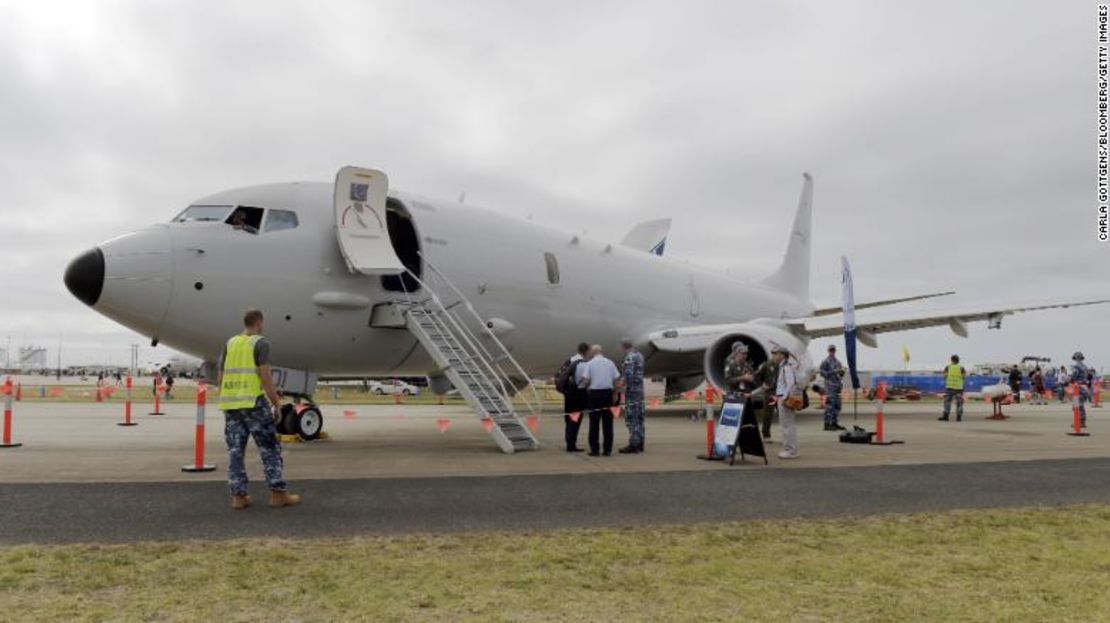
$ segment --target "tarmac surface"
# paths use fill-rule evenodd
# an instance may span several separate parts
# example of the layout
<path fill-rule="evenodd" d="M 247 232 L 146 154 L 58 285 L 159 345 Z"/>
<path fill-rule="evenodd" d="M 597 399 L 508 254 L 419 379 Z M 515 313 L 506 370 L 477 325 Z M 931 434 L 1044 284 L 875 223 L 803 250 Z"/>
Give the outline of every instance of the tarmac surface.
<path fill-rule="evenodd" d="M 244 511 L 230 511 L 222 484 L 212 483 L 128 483 L 3 485 L 0 543 L 166 541 L 255 537 L 300 538 L 356 535 L 488 531 L 526 531 L 586 527 L 626 527 L 638 525 L 713 522 L 779 518 L 856 516 L 955 509 L 1110 502 L 1110 458 L 1022 462 L 815 469 L 767 470 L 758 474 L 733 470 L 683 472 L 446 478 L 313 480 L 297 483 L 306 504 L 286 509 L 267 508 L 264 486 L 254 486 L 255 506 Z"/>
<path fill-rule="evenodd" d="M 688 409 L 668 408 L 648 413 L 648 454 L 593 458 L 561 451 L 562 419 L 550 415 L 540 422 L 541 450 L 511 456 L 500 453 L 467 408 L 459 406 L 325 406 L 330 441 L 285 445 L 287 476 L 306 503 L 293 509 L 269 509 L 256 451 L 247 451 L 256 506 L 238 514 L 228 508 L 219 412 L 211 412 L 207 436 L 208 461 L 222 468 L 208 474 L 184 474 L 179 467 L 191 459 L 195 406 L 171 402 L 163 416 L 147 416 L 148 405 L 135 405 L 136 428 L 119 428 L 120 404 L 25 402 L 16 404 L 15 438 L 26 446 L 0 452 L 0 543 L 101 542 L 259 537 L 299 538 L 367 534 L 557 529 L 795 517 L 831 517 L 968 508 L 1110 502 L 1110 436 L 1098 409 L 1090 409 L 1091 437 L 1068 437 L 1069 406 L 1007 406 L 1008 421 L 988 421 L 983 403 L 970 405 L 964 422 L 936 422 L 936 403 L 887 404 L 886 433 L 905 445 L 874 447 L 839 444 L 834 434 L 820 431 L 820 415 L 811 409 L 800 417 L 801 460 L 783 462 L 774 457 L 778 444 L 769 445 L 770 466 L 757 459 L 735 467 L 695 460 L 694 455 L 704 451 L 705 424 L 688 418 Z M 858 424 L 873 429 L 874 404 L 861 403 Z M 627 434 L 617 421 L 617 446 Z M 447 431 L 440 433 L 436 420 L 449 420 Z M 852 424 L 851 406 L 842 421 Z"/>

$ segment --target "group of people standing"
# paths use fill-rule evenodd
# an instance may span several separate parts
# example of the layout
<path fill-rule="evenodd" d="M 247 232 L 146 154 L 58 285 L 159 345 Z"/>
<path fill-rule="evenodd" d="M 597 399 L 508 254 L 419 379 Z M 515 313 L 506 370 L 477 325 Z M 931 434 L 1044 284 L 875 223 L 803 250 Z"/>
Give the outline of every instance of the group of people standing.
<path fill-rule="evenodd" d="M 577 352 L 562 365 L 555 379 L 555 387 L 564 397 L 565 440 L 567 452 L 579 452 L 578 439 L 583 413 L 587 414 L 589 423 L 588 442 L 590 456 L 611 456 L 614 443 L 613 420 L 613 406 L 621 406 L 629 433 L 629 443 L 617 451 L 624 454 L 637 454 L 645 451 L 644 399 L 644 359 L 630 340 L 624 339 L 620 343 L 625 355 L 620 370 L 612 360 L 605 356 L 600 345 L 578 344 Z"/>
<path fill-rule="evenodd" d="M 1086 428 L 1086 404 L 1092 399 L 1096 378 L 1094 372 L 1085 362 L 1083 352 L 1077 351 L 1072 356 L 1073 363 L 1070 373 L 1067 367 L 1061 366 L 1058 373 L 1055 368 L 1051 368 L 1048 375 L 1044 374 L 1038 365 L 1029 375 L 1031 390 L 1031 397 L 1033 404 L 1042 404 L 1042 400 L 1048 386 L 1054 382 L 1059 398 L 1062 402 L 1068 386 L 1072 384 L 1076 387 L 1078 407 L 1080 415 L 1081 427 Z M 965 382 L 967 375 L 966 369 L 962 366 L 958 355 L 952 355 L 950 364 L 943 371 L 945 379 L 945 394 L 943 411 L 939 421 L 949 421 L 952 401 L 956 403 L 956 421 L 961 421 L 963 416 Z M 1019 365 L 1014 365 L 1009 371 L 1007 379 L 1015 402 L 1020 403 L 1023 374 Z"/>
<path fill-rule="evenodd" d="M 631 341 L 627 339 L 621 341 L 624 357 L 620 368 L 604 355 L 601 346 L 580 343 L 575 354 L 564 362 L 555 378 L 555 387 L 564 397 L 565 443 L 567 452 L 581 452 L 578 443 L 582 414 L 586 413 L 589 421 L 588 442 L 590 456 L 611 456 L 613 444 L 613 406 L 621 406 L 629 433 L 629 442 L 618 453 L 636 454 L 645 452 L 644 398 L 644 358 Z M 763 438 L 770 439 L 773 417 L 777 413 L 783 428 L 783 450 L 778 454 L 781 459 L 795 459 L 798 455 L 795 413 L 803 405 L 805 380 L 800 378 L 798 361 L 784 348 L 776 345 L 771 348 L 771 357 L 756 368 L 748 361 L 748 346 L 737 340 L 725 364 L 725 381 L 730 391 L 745 400 L 749 409 L 757 409 L 762 418 L 761 426 Z M 834 424 L 838 407 L 832 416 Z"/>
<path fill-rule="evenodd" d="M 589 456 L 610 456 L 613 448 L 613 406 L 622 406 L 630 442 L 618 452 L 632 454 L 645 452 L 644 402 L 644 358 L 629 339 L 621 341 L 624 357 L 620 368 L 604 355 L 600 346 L 580 343 L 575 354 L 564 362 L 555 380 L 555 387 L 564 397 L 565 440 L 567 452 L 579 452 L 578 439 L 583 413 L 589 420 Z M 798 458 L 796 414 L 806 403 L 805 384 L 797 358 L 780 345 L 772 345 L 770 358 L 754 366 L 749 358 L 749 346 L 742 341 L 735 341 L 724 363 L 723 378 L 731 399 L 744 401 L 746 410 L 758 415 L 763 439 L 770 440 L 772 423 L 777 413 L 782 428 L 783 448 L 777 455 L 782 459 Z M 824 382 L 824 431 L 844 431 L 839 422 L 845 366 L 836 358 L 837 346 L 830 345 L 818 371 Z M 1086 426 L 1086 404 L 1092 395 L 1094 376 L 1085 363 L 1082 352 L 1075 352 L 1072 370 L 1061 366 L 1060 372 L 1050 371 L 1058 387 L 1062 388 L 1072 381 L 1076 385 L 1082 426 Z M 945 393 L 941 421 L 949 421 L 954 403 L 956 420 L 962 421 L 964 410 L 964 387 L 967 373 L 956 354 L 944 369 Z M 1038 368 L 1029 376 L 1036 396 L 1045 392 L 1046 378 Z M 1017 370 L 1015 394 L 1020 393 L 1021 372 Z"/>
<path fill-rule="evenodd" d="M 785 348 L 779 345 L 772 345 L 770 358 L 754 367 L 749 359 L 749 348 L 742 340 L 732 343 L 730 355 L 726 358 L 724 368 L 724 380 L 731 398 L 737 398 L 744 401 L 745 409 L 761 415 L 761 432 L 765 440 L 770 439 L 772 419 L 777 411 L 783 434 L 783 449 L 777 454 L 780 459 L 795 459 L 799 456 L 797 439 L 796 412 L 805 405 L 805 379 L 800 378 L 798 360 Z"/>

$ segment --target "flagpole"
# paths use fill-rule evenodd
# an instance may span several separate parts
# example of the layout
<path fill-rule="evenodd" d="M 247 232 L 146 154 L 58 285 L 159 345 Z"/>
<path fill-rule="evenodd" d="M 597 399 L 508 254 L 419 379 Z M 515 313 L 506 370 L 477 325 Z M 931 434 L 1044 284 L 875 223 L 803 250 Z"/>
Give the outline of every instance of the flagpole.
<path fill-rule="evenodd" d="M 842 311 L 844 322 L 845 349 L 853 391 L 853 420 L 858 419 L 858 391 L 860 384 L 856 364 L 856 329 L 854 315 L 854 298 L 852 277 L 847 257 L 841 256 L 842 268 Z"/>

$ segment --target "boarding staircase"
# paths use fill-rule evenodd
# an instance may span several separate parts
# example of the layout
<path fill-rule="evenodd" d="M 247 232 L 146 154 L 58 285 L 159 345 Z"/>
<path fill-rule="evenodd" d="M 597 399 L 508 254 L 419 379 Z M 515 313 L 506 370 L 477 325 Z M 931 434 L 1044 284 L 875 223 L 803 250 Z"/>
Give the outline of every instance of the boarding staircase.
<path fill-rule="evenodd" d="M 542 409 L 542 403 L 528 376 L 458 288 L 423 255 L 424 280 L 410 271 L 406 274 L 422 287 L 416 292 L 407 292 L 403 300 L 395 302 L 404 318 L 406 328 L 413 334 L 432 358 L 436 366 L 451 382 L 468 404 L 480 417 L 491 421 L 490 433 L 501 449 L 507 453 L 539 448 L 539 443 L 526 424 L 529 418 L 538 418 Z M 438 292 L 442 292 L 451 299 L 446 303 Z"/>

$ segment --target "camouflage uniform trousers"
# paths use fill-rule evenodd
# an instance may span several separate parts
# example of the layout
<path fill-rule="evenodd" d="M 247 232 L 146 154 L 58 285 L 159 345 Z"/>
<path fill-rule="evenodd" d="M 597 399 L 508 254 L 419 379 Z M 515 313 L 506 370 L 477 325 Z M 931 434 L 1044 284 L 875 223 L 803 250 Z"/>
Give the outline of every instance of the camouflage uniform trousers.
<path fill-rule="evenodd" d="M 228 481 L 230 491 L 234 495 L 246 495 L 248 491 L 248 478 L 244 461 L 244 454 L 249 438 L 253 438 L 259 450 L 269 488 L 273 491 L 287 491 L 287 485 L 283 478 L 283 463 L 280 444 L 270 406 L 264 397 L 259 397 L 254 407 L 249 409 L 233 409 L 225 412 L 225 439 L 229 454 Z"/>
<path fill-rule="evenodd" d="M 830 387 L 827 392 L 826 399 L 826 405 L 824 413 L 824 423 L 826 426 L 838 424 L 838 417 L 842 408 L 841 387 Z"/>
<path fill-rule="evenodd" d="M 952 400 L 956 400 L 956 413 L 957 421 L 962 421 L 962 417 L 964 412 L 964 393 L 962 389 L 958 389 L 946 388 L 943 406 L 943 417 L 947 419 L 950 414 Z"/>
<path fill-rule="evenodd" d="M 640 448 L 644 445 L 645 436 L 644 413 L 644 395 L 641 390 L 640 392 L 630 392 L 626 393 L 625 400 L 624 415 L 629 434 L 629 445 L 633 447 Z"/>

